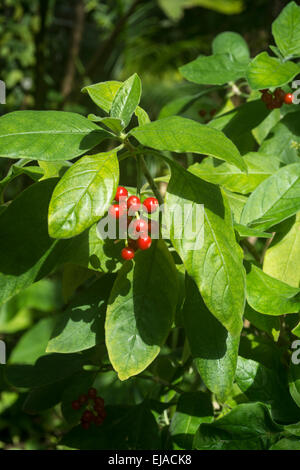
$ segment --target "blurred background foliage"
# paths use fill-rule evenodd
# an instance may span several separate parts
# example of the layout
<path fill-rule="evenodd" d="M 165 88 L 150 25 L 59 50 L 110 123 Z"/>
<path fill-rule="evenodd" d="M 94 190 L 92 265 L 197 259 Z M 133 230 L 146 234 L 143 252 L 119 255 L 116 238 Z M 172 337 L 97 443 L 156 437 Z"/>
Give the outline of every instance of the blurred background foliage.
<path fill-rule="evenodd" d="M 100 112 L 88 97 L 79 91 L 87 84 L 110 80 L 124 80 L 136 71 L 141 77 L 143 85 L 142 105 L 153 119 L 157 118 L 162 107 L 171 100 L 196 93 L 202 88 L 184 81 L 178 71 L 180 66 L 194 59 L 200 54 L 210 54 L 212 40 L 219 32 L 234 31 L 242 34 L 248 43 L 253 55 L 267 48 L 271 37 L 271 23 L 288 1 L 281 0 L 71 0 L 67 1 L 47 0 L 0 0 L 0 79 L 5 82 L 7 90 L 7 100 L 5 105 L 0 105 L 0 114 L 22 109 L 57 109 L 78 112 L 85 115 Z M 43 353 L 51 333 L 55 316 L 63 307 L 64 278 L 56 274 L 35 284 L 2 306 L 0 310 L 0 339 L 5 339 L 10 364 L 21 362 L 30 365 Z M 29 416 L 22 412 L 26 395 L 7 388 L 1 376 L 2 370 L 0 365 L 0 448 L 21 448 L 32 449 L 55 448 L 65 426 L 58 406 L 40 415 Z M 138 379 L 121 384 L 113 371 L 101 386 L 108 399 L 120 403 L 138 403 L 143 395 L 143 388 Z M 208 111 L 214 111 L 225 104 L 225 91 L 209 94 L 193 104 L 185 115 L 204 122 L 200 112 L 203 107 Z M 6 188 L 4 202 L 8 202 L 33 181 L 26 175 L 22 175 Z M 121 167 L 122 181 L 130 186 L 135 184 L 135 168 L 127 163 Z M 0 177 L 4 177 L 13 162 L 6 159 L 0 159 Z M 153 162 L 149 161 L 153 173 L 160 173 Z"/>

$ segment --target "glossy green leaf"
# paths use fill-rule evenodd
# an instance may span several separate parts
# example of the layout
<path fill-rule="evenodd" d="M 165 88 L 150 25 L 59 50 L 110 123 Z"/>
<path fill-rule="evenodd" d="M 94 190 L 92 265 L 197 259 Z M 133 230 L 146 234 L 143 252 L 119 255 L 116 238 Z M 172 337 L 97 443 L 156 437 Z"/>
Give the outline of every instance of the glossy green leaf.
<path fill-rule="evenodd" d="M 130 133 L 143 145 L 159 150 L 167 150 L 180 153 L 190 152 L 210 155 L 230 163 L 245 171 L 246 166 L 234 144 L 220 131 L 213 129 L 189 119 L 177 116 L 173 116 L 135 128 Z"/>
<path fill-rule="evenodd" d="M 269 409 L 263 403 L 251 403 L 247 404 L 241 404 L 237 406 L 224 416 L 210 424 L 205 423 L 200 425 L 199 429 L 195 436 L 194 443 L 194 448 L 198 450 L 261 450 L 268 449 L 278 438 L 282 428 L 273 421 L 270 415 Z"/>
<path fill-rule="evenodd" d="M 283 438 L 284 439 L 280 439 L 278 442 L 271 446 L 269 450 L 286 450 L 295 451 L 300 450 L 300 441 L 298 440 Z"/>
<path fill-rule="evenodd" d="M 13 350 L 9 358 L 9 364 L 34 364 L 38 358 L 44 354 L 46 350 L 47 344 L 49 340 L 56 320 L 52 317 L 41 320 L 23 335 Z"/>
<path fill-rule="evenodd" d="M 127 262 L 119 272 L 111 293 L 108 304 L 105 326 L 106 344 L 110 360 L 114 368 L 118 373 L 120 380 L 124 380 L 143 371 L 157 356 L 170 330 L 177 304 L 177 273 L 173 259 L 163 241 L 155 241 L 149 250 L 137 253 L 134 262 Z M 160 282 L 163 277 L 164 282 Z"/>
<path fill-rule="evenodd" d="M 114 244 L 115 240 L 107 238 L 104 241 L 97 229 L 97 222 L 78 236 L 63 241 L 63 249 L 58 260 L 60 264 L 65 262 L 75 264 L 95 271 L 106 272 L 116 272 L 122 265 L 120 255 L 120 244 Z"/>
<path fill-rule="evenodd" d="M 240 34 L 233 32 L 224 32 L 217 35 L 213 41 L 212 45 L 212 49 L 214 54 L 220 54 L 227 53 L 231 55 L 234 59 L 240 62 L 248 62 L 250 59 L 250 55 L 248 46 L 246 42 Z"/>
<path fill-rule="evenodd" d="M 284 57 L 291 57 L 289 56 L 300 57 L 300 6 L 293 1 L 292 1 L 282 10 L 280 14 L 272 24 L 272 32 L 276 43 L 281 52 Z"/>
<path fill-rule="evenodd" d="M 297 162 L 299 161 L 298 151 L 300 143 L 300 112 L 296 111 L 288 114 L 274 127 L 266 140 L 261 145 L 260 152 L 277 158 L 285 164 Z"/>
<path fill-rule="evenodd" d="M 289 385 L 290 393 L 293 399 L 299 408 L 300 408 L 300 370 L 299 363 L 295 364 L 291 362 L 289 372 Z"/>
<path fill-rule="evenodd" d="M 81 91 L 88 94 L 95 104 L 105 111 L 106 113 L 110 112 L 113 101 L 118 91 L 122 85 L 122 82 L 118 81 L 107 81 L 98 83 L 84 87 Z M 145 110 L 138 106 L 136 107 L 135 114 L 139 120 L 139 125 L 143 125 L 150 121 L 149 117 Z"/>
<path fill-rule="evenodd" d="M 253 264 L 250 271 L 247 275 L 247 300 L 250 306 L 255 310 L 261 313 L 269 315 L 281 315 L 289 313 L 297 313 L 300 309 L 300 289 L 291 286 L 268 275 Z"/>
<path fill-rule="evenodd" d="M 213 422 L 213 408 L 208 394 L 201 392 L 188 392 L 181 395 L 178 401 L 175 413 L 170 424 L 170 433 L 176 449 L 192 449 L 194 435 L 201 423 Z"/>
<path fill-rule="evenodd" d="M 210 157 L 204 159 L 201 163 L 197 163 L 189 167 L 188 170 L 197 176 L 211 183 L 218 184 L 231 191 L 246 194 L 251 192 L 263 181 L 279 169 L 280 162 L 277 160 L 268 156 L 253 152 L 245 155 L 243 159 L 246 165 L 247 165 L 248 173 L 241 172 L 238 168 L 226 162 L 221 163 Z"/>
<path fill-rule="evenodd" d="M 249 197 L 244 207 L 241 218 L 240 223 L 251 227 L 255 227 L 260 229 L 265 230 L 294 215 L 300 210 L 300 163 L 294 163 L 286 166 L 280 169 L 267 179 L 261 183 Z"/>
<path fill-rule="evenodd" d="M 103 277 L 82 293 L 77 295 L 66 310 L 58 316 L 55 327 L 53 330 L 52 335 L 47 347 L 47 352 L 70 353 L 76 352 L 88 349 L 93 347 L 97 344 L 104 342 L 104 324 L 107 301 L 114 278 L 112 275 Z"/>
<path fill-rule="evenodd" d="M 180 256 L 188 273 L 195 281 L 208 308 L 233 336 L 239 335 L 242 327 L 242 318 L 245 300 L 245 275 L 242 260 L 242 251 L 236 241 L 232 221 L 231 214 L 226 197 L 219 188 L 196 177 L 177 165 L 172 164 L 172 176 L 168 186 L 165 207 L 167 222 L 170 228 L 170 238 L 176 250 Z M 196 232 L 191 226 L 197 223 L 199 226 Z M 178 209 L 181 210 L 181 218 L 178 214 Z M 188 213 L 186 207 L 189 207 Z"/>
<path fill-rule="evenodd" d="M 236 223 L 234 223 L 234 228 L 238 233 L 241 237 L 249 237 L 268 238 L 272 238 L 274 234 L 270 233 L 264 232 L 260 230 L 254 229 L 244 225 Z"/>
<path fill-rule="evenodd" d="M 184 325 L 192 356 L 203 381 L 209 390 L 216 394 L 219 399 L 224 402 L 232 387 L 235 375 L 238 353 L 239 341 L 239 337 L 232 337 L 216 318 L 210 313 L 204 303 L 194 282 L 189 277 L 187 285 L 186 297 L 183 309 L 183 317 Z"/>
<path fill-rule="evenodd" d="M 277 316 L 267 315 L 262 314 L 258 312 L 253 309 L 246 303 L 245 313 L 245 317 L 251 324 L 253 326 L 267 333 L 274 338 L 274 341 L 278 341 L 280 330 L 281 324 L 280 320 Z"/>
<path fill-rule="evenodd" d="M 0 118 L 0 156 L 14 159 L 24 158 L 49 161 L 64 160 L 72 159 L 88 151 L 110 136 L 110 134 L 79 114 L 59 111 L 17 111 L 5 115 Z"/>
<path fill-rule="evenodd" d="M 49 179 L 34 184 L 21 193 L 7 208 L 0 216 L 0 292 L 1 294 L 0 303 L 3 303 L 19 292 L 27 287 L 37 280 L 40 272 L 48 257 L 54 249 L 57 242 L 51 239 L 48 234 L 47 217 L 48 207 L 51 195 L 57 179 Z M 48 274 L 54 266 L 50 264 L 45 270 L 44 275 Z"/>
<path fill-rule="evenodd" d="M 264 272 L 271 276 L 280 280 L 294 287 L 299 287 L 300 283 L 300 213 L 299 211 L 294 222 L 288 230 L 287 233 L 277 233 L 274 238 L 270 246 L 267 250 L 265 254 L 263 268 Z"/>
<path fill-rule="evenodd" d="M 106 212 L 115 194 L 117 187 L 119 176 L 119 168 L 117 156 L 115 152 L 111 151 L 110 152 L 84 156 L 73 165 L 64 175 L 57 185 L 54 191 L 50 202 L 49 211 L 49 233 L 52 238 L 68 238 L 78 235 L 90 226 Z"/>
<path fill-rule="evenodd" d="M 240 389 L 247 397 L 251 402 L 260 401 L 271 405 L 272 416 L 276 421 L 283 422 L 292 422 L 300 418 L 300 410 L 297 408 L 290 395 L 287 380 L 284 382 L 283 377 L 278 374 L 276 370 L 270 369 L 255 361 L 239 357 L 236 372 L 236 382 Z"/>
<path fill-rule="evenodd" d="M 140 79 L 137 74 L 133 74 L 129 79 L 124 82 L 117 92 L 112 103 L 111 108 L 111 117 L 114 118 L 120 119 L 125 129 L 127 127 L 131 119 L 132 115 L 135 111 L 140 101 L 142 88 Z"/>
<path fill-rule="evenodd" d="M 247 63 L 239 62 L 231 55 L 223 53 L 224 54 L 217 54 L 209 56 L 200 56 L 195 60 L 183 66 L 179 69 L 184 78 L 192 82 L 199 84 L 222 85 L 229 82 L 238 80 L 246 75 Z"/>
<path fill-rule="evenodd" d="M 117 118 L 107 117 L 103 117 L 95 116 L 94 114 L 90 114 L 89 116 L 88 114 L 88 119 L 94 122 L 98 122 L 105 126 L 116 134 L 119 134 L 122 130 L 123 128 L 121 119 Z"/>
<path fill-rule="evenodd" d="M 295 76 L 300 73 L 300 66 L 290 61 L 282 62 L 278 59 L 270 56 L 266 52 L 262 52 L 253 59 L 249 65 L 247 71 L 247 79 L 252 89 L 256 90 L 282 86 L 292 81 Z"/>

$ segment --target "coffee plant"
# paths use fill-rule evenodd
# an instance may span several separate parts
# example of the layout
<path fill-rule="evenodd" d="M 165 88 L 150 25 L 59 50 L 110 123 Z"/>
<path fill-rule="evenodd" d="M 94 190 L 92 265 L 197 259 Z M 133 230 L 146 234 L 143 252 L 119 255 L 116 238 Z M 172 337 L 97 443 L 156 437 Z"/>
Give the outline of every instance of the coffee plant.
<path fill-rule="evenodd" d="M 123 82 L 109 81 L 86 86 L 81 91 L 99 107 L 98 114 L 83 115 L 61 111 L 15 111 L 0 117 L 0 157 L 15 160 L 0 185 L 0 288 L 1 296 L 0 327 L 6 335 L 12 322 L 26 322 L 26 317 L 19 315 L 20 309 L 39 309 L 39 299 L 53 283 L 61 281 L 63 300 L 52 297 L 44 311 L 44 317 L 27 330 L 10 353 L 6 365 L 0 365 L 0 386 L 2 397 L 0 431 L 4 429 L 13 414 L 42 416 L 51 408 L 60 418 L 55 446 L 74 449 L 300 449 L 300 287 L 300 115 L 296 77 L 300 74 L 300 7 L 291 1 L 272 24 L 273 46 L 251 59 L 246 41 L 236 32 L 223 32 L 213 40 L 211 56 L 201 56 L 180 68 L 181 76 L 199 86 L 197 94 L 180 97 L 164 106 L 154 122 L 140 105 L 142 86 L 137 73 Z M 5 200 L 7 186 L 21 174 L 33 182 L 12 200 Z M 136 164 L 136 187 L 124 185 L 118 169 L 128 162 Z M 100 229 L 101 221 L 116 228 L 113 236 L 105 236 Z M 215 95 L 220 106 L 215 110 L 208 99 Z M 161 173 L 154 175 L 149 164 L 155 161 Z M 198 228 L 185 233 L 190 224 Z"/>

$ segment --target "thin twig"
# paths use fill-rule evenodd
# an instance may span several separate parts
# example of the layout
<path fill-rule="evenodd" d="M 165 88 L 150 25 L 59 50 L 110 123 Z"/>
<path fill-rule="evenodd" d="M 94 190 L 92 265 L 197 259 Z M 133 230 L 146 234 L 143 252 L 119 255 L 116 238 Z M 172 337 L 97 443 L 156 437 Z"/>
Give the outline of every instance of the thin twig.
<path fill-rule="evenodd" d="M 163 205 L 164 203 L 163 199 L 150 172 L 142 155 L 140 155 L 140 159 L 141 165 L 142 170 L 148 182 L 160 205 Z"/>

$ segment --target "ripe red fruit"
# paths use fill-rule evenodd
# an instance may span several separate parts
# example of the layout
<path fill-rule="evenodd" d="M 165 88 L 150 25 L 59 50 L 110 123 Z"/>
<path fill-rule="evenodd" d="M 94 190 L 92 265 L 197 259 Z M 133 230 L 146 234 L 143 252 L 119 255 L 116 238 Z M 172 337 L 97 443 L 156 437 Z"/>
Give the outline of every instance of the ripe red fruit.
<path fill-rule="evenodd" d="M 88 399 L 87 395 L 83 394 L 81 395 L 80 395 L 78 400 L 81 405 L 83 405 Z"/>
<path fill-rule="evenodd" d="M 135 252 L 132 248 L 126 247 L 122 249 L 121 254 L 122 258 L 125 260 L 130 260 L 134 258 Z"/>
<path fill-rule="evenodd" d="M 103 407 L 102 409 L 98 409 L 96 410 L 98 415 L 99 416 L 103 419 L 105 419 L 107 415 L 105 410 Z"/>
<path fill-rule="evenodd" d="M 286 94 L 285 94 L 284 98 L 284 102 L 287 104 L 292 104 L 293 102 L 293 95 L 292 93 L 288 93 Z"/>
<path fill-rule="evenodd" d="M 148 231 L 148 223 L 143 219 L 137 219 L 133 221 L 131 225 L 131 228 L 135 231 L 142 234 L 143 233 L 147 233 Z"/>
<path fill-rule="evenodd" d="M 101 397 L 97 397 L 94 399 L 95 407 L 103 407 L 104 405 L 104 399 Z"/>
<path fill-rule="evenodd" d="M 83 421 L 82 420 L 81 425 L 83 428 L 83 429 L 88 430 L 90 427 L 90 422 Z"/>
<path fill-rule="evenodd" d="M 88 396 L 91 398 L 95 398 L 97 395 L 97 391 L 96 389 L 92 387 L 92 389 L 91 387 L 88 391 Z"/>
<path fill-rule="evenodd" d="M 94 419 L 94 415 L 90 410 L 86 410 L 83 414 L 82 417 L 82 421 L 87 422 L 92 422 Z"/>
<path fill-rule="evenodd" d="M 273 98 L 272 94 L 267 91 L 262 94 L 261 99 L 264 103 L 269 104 L 271 104 L 273 100 Z"/>
<path fill-rule="evenodd" d="M 115 197 L 114 198 L 118 203 L 121 197 L 124 198 L 128 196 L 128 192 L 127 189 L 121 186 L 118 186 Z"/>
<path fill-rule="evenodd" d="M 145 234 L 146 235 L 142 235 L 137 241 L 138 248 L 142 250 L 146 250 L 150 248 L 152 242 L 151 237 Z"/>
<path fill-rule="evenodd" d="M 113 204 L 115 205 L 110 206 L 108 212 L 110 217 L 115 218 L 113 219 L 118 219 L 125 214 L 125 208 L 122 206 L 117 204 Z"/>
<path fill-rule="evenodd" d="M 141 202 L 138 196 L 130 196 L 127 201 L 127 208 L 129 211 L 129 215 L 134 215 L 135 213 L 136 212 L 140 210 Z"/>
<path fill-rule="evenodd" d="M 280 88 L 276 88 L 275 92 L 274 93 L 275 99 L 279 102 L 283 103 L 285 96 L 285 92 Z"/>
<path fill-rule="evenodd" d="M 143 205 L 146 209 L 148 213 L 153 213 L 158 209 L 159 205 L 159 204 L 158 200 L 154 197 L 149 197 L 144 200 Z"/>
<path fill-rule="evenodd" d="M 76 401 L 73 401 L 71 405 L 74 410 L 79 410 L 81 406 L 81 404 L 79 400 L 74 400 Z"/>
<path fill-rule="evenodd" d="M 100 416 L 98 416 L 95 418 L 95 422 L 96 426 L 101 426 L 99 425 L 103 424 L 104 419 Z"/>

